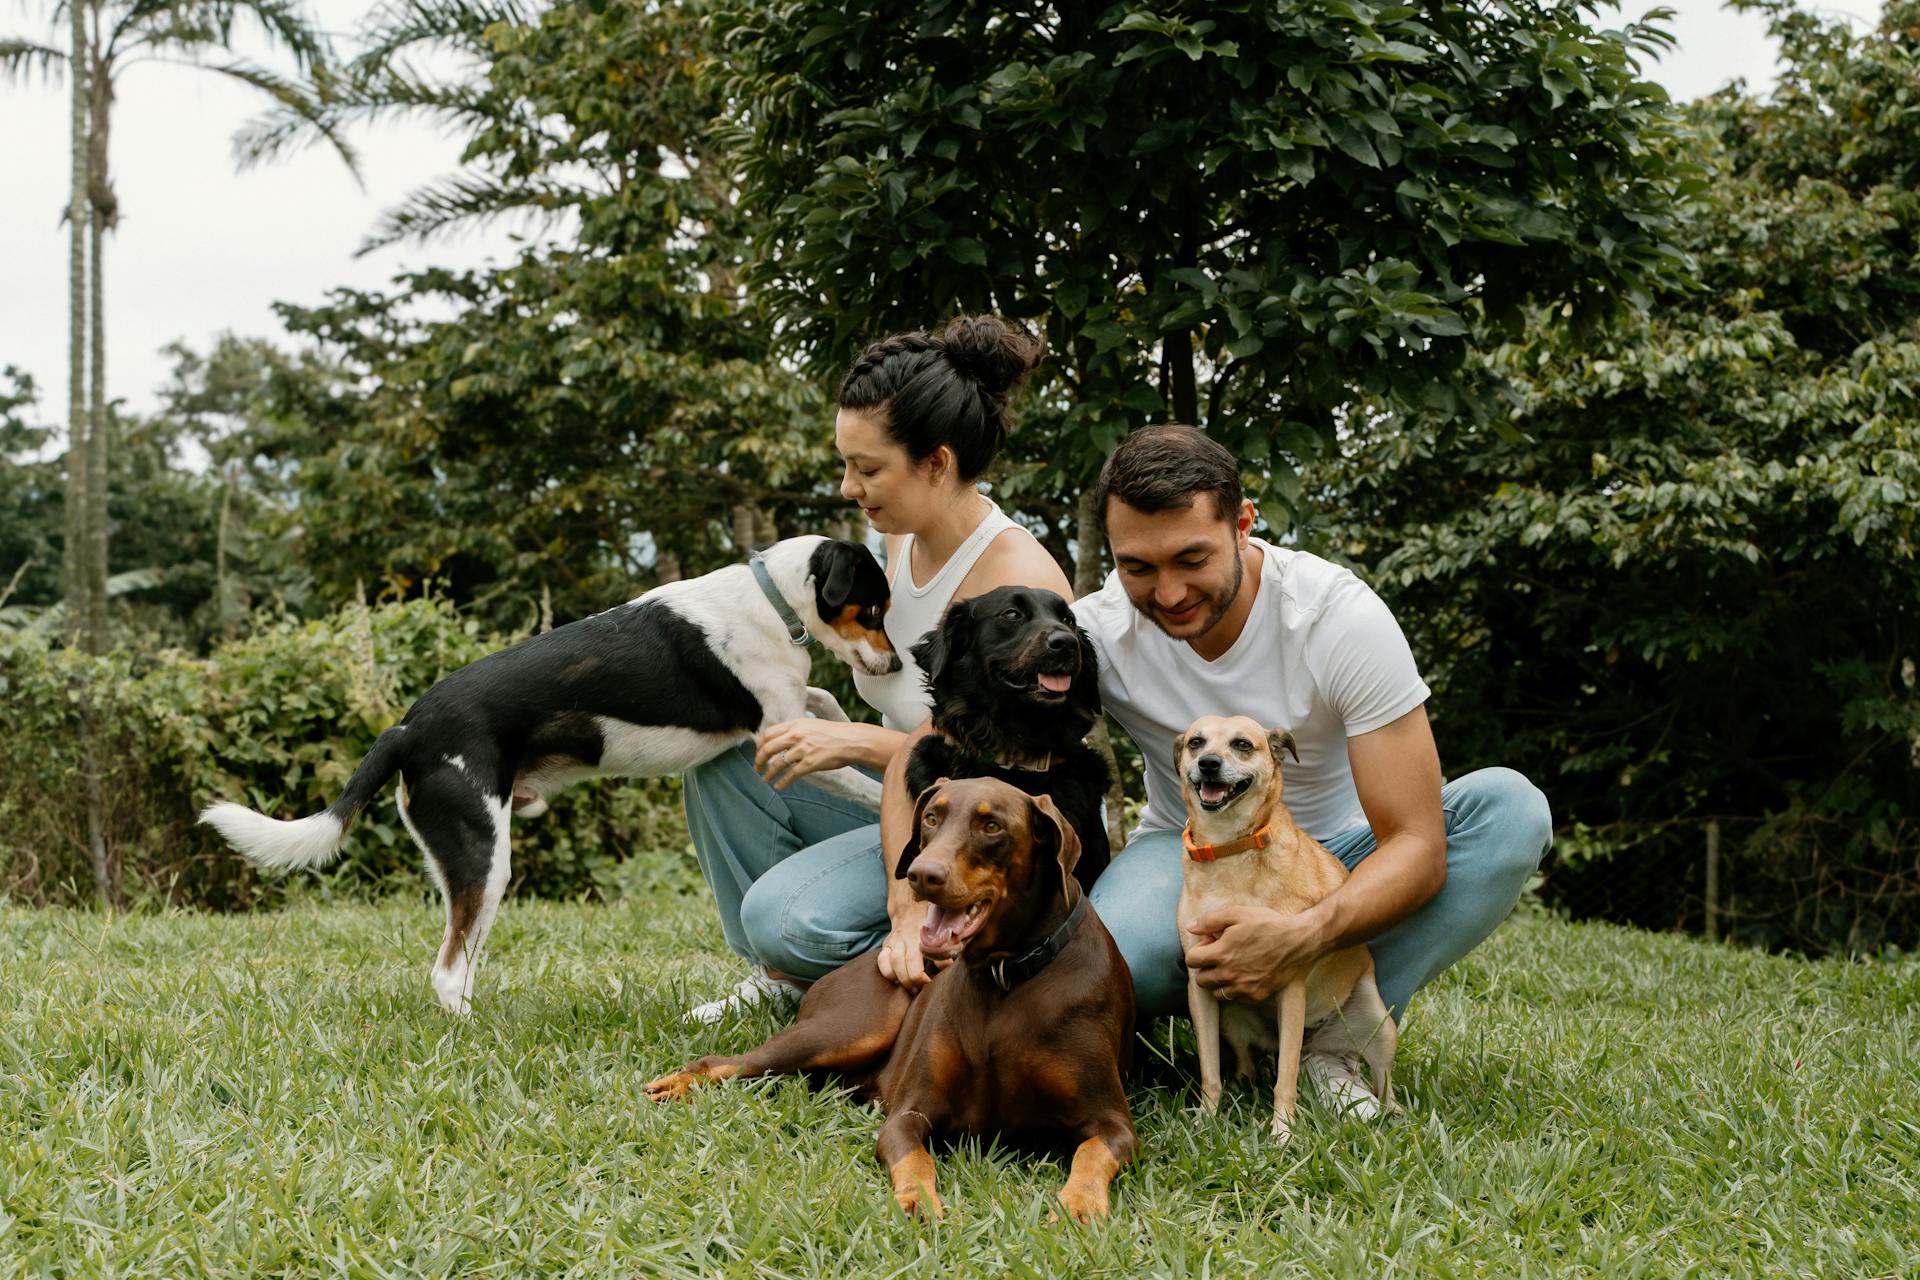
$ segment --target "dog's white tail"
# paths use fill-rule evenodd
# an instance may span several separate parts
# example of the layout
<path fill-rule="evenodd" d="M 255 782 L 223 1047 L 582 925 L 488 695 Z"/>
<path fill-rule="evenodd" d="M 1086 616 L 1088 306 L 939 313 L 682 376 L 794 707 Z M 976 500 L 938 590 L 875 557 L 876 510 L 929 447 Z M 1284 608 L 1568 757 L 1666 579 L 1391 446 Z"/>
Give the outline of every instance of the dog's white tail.
<path fill-rule="evenodd" d="M 341 795 L 324 811 L 298 820 L 276 820 L 239 804 L 223 802 L 210 805 L 201 812 L 199 821 L 216 829 L 234 847 L 260 867 L 279 869 L 314 867 L 330 862 L 337 854 L 347 826 L 402 765 L 405 751 L 405 725 L 386 729 L 354 771 Z"/>
<path fill-rule="evenodd" d="M 346 827 L 341 818 L 329 810 L 296 820 L 286 821 L 273 819 L 236 803 L 224 802 L 208 806 L 200 815 L 199 822 L 212 826 L 234 847 L 259 867 L 278 869 L 311 867 L 324 864 L 336 857 Z"/>

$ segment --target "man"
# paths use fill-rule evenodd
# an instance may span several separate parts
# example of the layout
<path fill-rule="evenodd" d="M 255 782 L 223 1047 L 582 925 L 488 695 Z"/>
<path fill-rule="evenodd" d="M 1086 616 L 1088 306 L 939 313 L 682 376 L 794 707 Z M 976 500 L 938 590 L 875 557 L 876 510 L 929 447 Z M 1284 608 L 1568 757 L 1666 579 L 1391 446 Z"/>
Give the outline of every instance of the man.
<path fill-rule="evenodd" d="M 1099 476 L 1095 496 L 1116 567 L 1102 588 L 1072 606 L 1100 652 L 1102 701 L 1141 749 L 1146 762 L 1147 806 L 1138 830 L 1092 891 L 1092 901 L 1131 967 L 1139 1008 L 1147 1014 L 1185 1014 L 1188 971 L 1174 914 L 1180 894 L 1184 807 L 1171 744 L 1202 714 L 1243 714 L 1293 732 L 1300 761 L 1285 764 L 1285 800 L 1298 824 L 1322 843 L 1353 872 L 1337 893 L 1292 917 L 1249 906 L 1177 923 L 1212 938 L 1189 955 L 1197 982 L 1227 999 L 1260 1000 L 1276 990 L 1275 975 L 1357 942 L 1371 946 L 1381 995 L 1398 1021 L 1415 991 L 1482 940 L 1508 913 L 1551 841 L 1551 817 L 1544 795 L 1512 769 L 1485 769 L 1444 784 L 1424 705 L 1429 694 L 1397 623 L 1380 599 L 1354 575 L 1318 557 L 1249 537 L 1255 514 L 1230 453 L 1194 427 L 1167 425 L 1137 429 L 1118 446 Z M 1304 1073 L 1338 1100 L 1356 1101 L 1365 1093 L 1352 1065 L 1309 1054 Z"/>

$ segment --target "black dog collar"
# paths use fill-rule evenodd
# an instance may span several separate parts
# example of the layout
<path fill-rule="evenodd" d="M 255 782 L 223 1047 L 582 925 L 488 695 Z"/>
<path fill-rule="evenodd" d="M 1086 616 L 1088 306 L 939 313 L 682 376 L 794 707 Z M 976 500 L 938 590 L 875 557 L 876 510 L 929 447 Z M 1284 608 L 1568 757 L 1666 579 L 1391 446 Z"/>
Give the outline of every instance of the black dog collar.
<path fill-rule="evenodd" d="M 1019 956 L 1000 956 L 984 962 L 979 966 L 1003 992 L 1010 991 L 1013 986 L 1038 974 L 1065 949 L 1087 916 L 1088 908 L 1086 894 L 1078 894 L 1065 919 L 1059 927 L 1034 947 Z M 938 975 L 939 970 L 931 959 L 924 962 L 930 977 Z"/>
<path fill-rule="evenodd" d="M 797 646 L 807 646 L 812 644 L 814 639 L 801 621 L 776 588 L 760 554 L 755 552 L 750 558 L 749 565 L 763 594 L 776 611 L 788 631 L 791 643 Z"/>
<path fill-rule="evenodd" d="M 1011 772 L 1046 773 L 1052 769 L 1056 761 L 1055 755 L 1050 752 L 1037 757 L 1017 757 L 1006 754 L 977 754 L 972 757 L 969 767 L 975 771 L 972 776 L 984 775 L 991 769 L 999 769 Z"/>

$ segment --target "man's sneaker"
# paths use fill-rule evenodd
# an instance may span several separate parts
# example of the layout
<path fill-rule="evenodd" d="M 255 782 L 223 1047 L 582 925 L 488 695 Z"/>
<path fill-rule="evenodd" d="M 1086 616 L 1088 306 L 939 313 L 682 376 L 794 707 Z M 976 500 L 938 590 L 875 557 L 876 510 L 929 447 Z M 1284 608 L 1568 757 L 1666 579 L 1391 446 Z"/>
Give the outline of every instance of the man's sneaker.
<path fill-rule="evenodd" d="M 708 1025 L 713 1025 L 741 1015 L 752 1009 L 769 1004 L 785 1008 L 797 1003 L 804 993 L 804 988 L 794 983 L 772 977 L 762 970 L 754 969 L 731 993 L 719 999 L 693 1007 L 683 1015 L 685 1021 Z"/>
<path fill-rule="evenodd" d="M 1336 1113 L 1363 1120 L 1377 1119 L 1381 1112 L 1381 1104 L 1369 1085 L 1360 1063 L 1356 1060 L 1325 1053 L 1306 1053 L 1302 1057 L 1301 1072 L 1312 1085 L 1321 1101 Z"/>

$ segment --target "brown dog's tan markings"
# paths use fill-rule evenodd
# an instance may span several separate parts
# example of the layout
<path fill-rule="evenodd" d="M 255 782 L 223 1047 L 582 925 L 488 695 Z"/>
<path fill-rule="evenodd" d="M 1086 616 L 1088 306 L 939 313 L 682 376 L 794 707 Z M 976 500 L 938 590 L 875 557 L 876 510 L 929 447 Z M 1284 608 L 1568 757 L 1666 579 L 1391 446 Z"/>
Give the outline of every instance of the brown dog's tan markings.
<path fill-rule="evenodd" d="M 1138 1144 L 1120 1078 L 1132 1045 L 1134 1010 L 1131 979 L 1117 950 L 1073 878 L 1079 840 L 1049 799 L 1026 795 L 1002 781 L 983 779 L 942 780 L 921 794 L 901 869 L 919 897 L 933 903 L 948 923 L 940 936 L 955 940 L 956 961 L 914 998 L 881 976 L 872 952 L 819 980 L 807 993 L 794 1024 L 743 1056 L 704 1058 L 645 1087 L 655 1101 L 684 1097 L 695 1083 L 766 1074 L 833 1075 L 886 1108 L 875 1152 L 890 1175 L 895 1202 L 911 1215 L 941 1215 L 929 1142 L 936 1134 L 1065 1141 L 1075 1146 L 1072 1172 L 1058 1198 L 1068 1217 L 1080 1222 L 1107 1214 L 1109 1182 Z M 1030 969 L 1030 958 L 1063 935 L 1059 949 Z"/>
<path fill-rule="evenodd" d="M 1269 730 L 1247 717 L 1204 717 L 1177 738 L 1175 760 L 1189 814 L 1179 913 L 1186 950 L 1197 941 L 1184 933 L 1184 923 L 1223 906 L 1260 905 L 1286 915 L 1300 912 L 1332 894 L 1348 878 L 1347 868 L 1295 824 L 1282 799 L 1281 759 L 1295 744 L 1286 730 Z M 1221 1095 L 1220 1042 L 1223 1036 L 1234 1049 L 1238 1074 L 1252 1074 L 1254 1048 L 1278 1052 L 1272 1133 L 1283 1141 L 1289 1136 L 1297 1098 L 1298 1069 L 1307 1027 L 1314 1027 L 1311 1050 L 1367 1061 L 1374 1094 L 1391 1109 L 1391 1068 L 1398 1032 L 1377 991 L 1371 954 L 1363 944 L 1322 956 L 1309 970 L 1282 975 L 1279 991 L 1262 1004 L 1223 1002 L 1190 978 L 1189 1004 L 1199 1050 L 1203 1104 L 1215 1110 Z"/>
<path fill-rule="evenodd" d="M 1085 1140 L 1075 1151 L 1068 1180 L 1058 1196 L 1060 1204 L 1074 1221 L 1084 1223 L 1109 1215 L 1109 1186 L 1119 1167 L 1109 1147 L 1098 1138 Z"/>
<path fill-rule="evenodd" d="M 931 1155 L 923 1145 L 916 1145 L 889 1166 L 895 1201 L 909 1216 L 924 1216 L 940 1219 L 944 1214 L 944 1206 L 935 1192 L 936 1167 Z"/>

